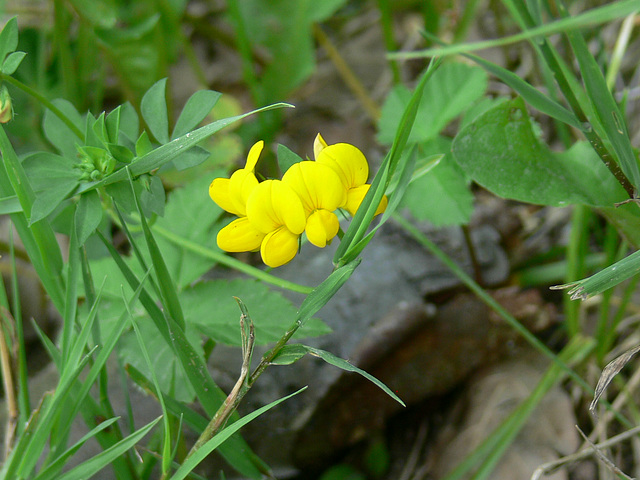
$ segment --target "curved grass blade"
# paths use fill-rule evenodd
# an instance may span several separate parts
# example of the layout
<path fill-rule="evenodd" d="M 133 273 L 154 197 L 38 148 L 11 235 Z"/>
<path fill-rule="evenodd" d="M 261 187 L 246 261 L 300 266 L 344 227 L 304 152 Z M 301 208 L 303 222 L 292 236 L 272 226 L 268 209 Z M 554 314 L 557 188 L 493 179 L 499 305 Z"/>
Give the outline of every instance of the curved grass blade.
<path fill-rule="evenodd" d="M 159 417 L 134 433 L 125 438 L 111 447 L 96 455 L 62 475 L 56 480 L 83 480 L 91 477 L 100 470 L 111 463 L 115 459 L 120 456 L 135 445 L 139 441 L 157 424 L 161 417 Z"/>
<path fill-rule="evenodd" d="M 71 457 L 90 439 L 97 435 L 97 434 L 110 426 L 119 419 L 119 417 L 115 417 L 102 422 L 86 434 L 71 447 L 58 457 L 48 466 L 39 473 L 33 480 L 57 480 L 60 472 L 67 463 L 70 457 Z"/>
<path fill-rule="evenodd" d="M 588 278 L 566 284 L 549 287 L 554 290 L 565 289 L 569 289 L 568 293 L 572 300 L 580 299 L 585 300 L 590 297 L 599 294 L 633 276 L 640 273 L 640 250 L 607 267 Z"/>
<path fill-rule="evenodd" d="M 624 0 L 605 5 L 571 17 L 560 19 L 532 29 L 510 36 L 497 39 L 465 44 L 458 44 L 421 50 L 412 52 L 398 52 L 387 54 L 391 60 L 404 60 L 434 57 L 441 57 L 508 45 L 541 36 L 547 36 L 559 33 L 600 25 L 613 20 L 625 17 L 639 10 L 637 0 Z"/>
<path fill-rule="evenodd" d="M 291 394 L 273 402 L 243 417 L 239 420 L 233 423 L 227 427 L 208 441 L 203 446 L 187 459 L 171 478 L 171 480 L 182 480 L 204 459 L 224 442 L 232 435 L 245 425 L 262 414 L 286 400 L 304 391 L 308 387 L 303 388 Z"/>
<path fill-rule="evenodd" d="M 361 204 L 339 245 L 334 256 L 333 260 L 336 265 L 344 265 L 355 256 L 350 256 L 348 260 L 343 258 L 349 249 L 364 238 L 380 202 L 400 161 L 413 126 L 424 89 L 428 81 L 436 70 L 440 63 L 441 59 L 433 59 L 415 90 L 404 112 L 391 147 Z"/>
<path fill-rule="evenodd" d="M 367 372 L 357 367 L 346 360 L 336 356 L 330 352 L 301 344 L 289 344 L 284 347 L 272 361 L 273 364 L 286 365 L 291 364 L 308 354 L 315 356 L 322 359 L 327 363 L 349 372 L 358 373 L 373 383 L 381 389 L 388 395 L 403 406 L 406 406 L 400 398 L 382 382 Z"/>

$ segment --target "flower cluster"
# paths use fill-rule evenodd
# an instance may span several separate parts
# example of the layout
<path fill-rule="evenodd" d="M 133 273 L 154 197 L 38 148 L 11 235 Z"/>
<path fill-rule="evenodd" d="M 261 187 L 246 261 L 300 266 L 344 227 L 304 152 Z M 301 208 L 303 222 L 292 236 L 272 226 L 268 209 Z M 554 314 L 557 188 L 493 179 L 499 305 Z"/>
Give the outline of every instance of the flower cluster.
<path fill-rule="evenodd" d="M 223 250 L 230 252 L 260 251 L 263 262 L 270 267 L 277 267 L 287 263 L 294 258 L 298 250 L 300 237 L 304 233 L 310 243 L 321 248 L 329 244 L 339 231 L 339 221 L 335 211 L 341 208 L 354 215 L 371 185 L 366 183 L 369 172 L 367 160 L 361 151 L 353 145 L 342 143 L 328 145 L 319 134 L 314 143 L 314 161 L 306 160 L 294 164 L 283 174 L 282 179 L 270 179 L 259 182 L 255 174 L 255 167 L 264 146 L 263 140 L 258 142 L 250 149 L 245 166 L 232 174 L 230 178 L 217 178 L 210 184 L 209 193 L 213 201 L 226 211 L 238 217 L 218 233 L 217 244 Z M 383 213 L 388 200 L 384 197 L 375 214 Z"/>

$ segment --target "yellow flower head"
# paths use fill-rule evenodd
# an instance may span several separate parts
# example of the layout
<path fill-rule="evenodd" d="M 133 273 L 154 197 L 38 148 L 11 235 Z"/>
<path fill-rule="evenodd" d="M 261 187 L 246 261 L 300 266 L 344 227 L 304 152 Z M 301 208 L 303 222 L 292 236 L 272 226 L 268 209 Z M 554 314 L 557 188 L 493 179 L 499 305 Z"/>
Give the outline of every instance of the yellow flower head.
<path fill-rule="evenodd" d="M 368 177 L 369 171 L 368 163 L 363 153 L 355 146 L 345 143 L 341 143 L 330 145 L 327 144 L 319 133 L 314 142 L 314 154 L 316 162 L 328 166 L 337 173 L 343 185 L 347 192 L 347 196 L 344 204 L 339 206 L 345 208 L 351 215 L 355 214 L 368 190 L 370 185 L 366 183 Z M 383 212 L 386 209 L 387 201 L 386 195 L 382 200 L 376 212 L 376 215 Z"/>
<path fill-rule="evenodd" d="M 264 141 L 259 141 L 252 146 L 247 157 L 245 167 L 234 172 L 230 179 L 222 178 L 217 178 L 212 181 L 209 188 L 209 194 L 213 201 L 226 211 L 239 216 L 246 216 L 246 205 L 248 198 L 252 191 L 259 183 L 255 175 L 254 171 L 261 152 L 264 146 Z"/>
<path fill-rule="evenodd" d="M 347 191 L 340 178 L 333 169 L 326 165 L 310 161 L 302 161 L 291 166 L 283 176 L 282 182 L 290 185 L 302 202 L 307 219 L 306 230 L 307 237 L 311 243 L 321 248 L 325 247 L 335 236 L 339 229 L 339 222 L 334 210 L 344 205 L 347 199 Z"/>
<path fill-rule="evenodd" d="M 270 267 L 277 267 L 286 264 L 295 257 L 298 249 L 298 239 L 305 229 L 306 223 L 306 216 L 301 200 L 289 185 L 279 180 L 266 180 L 258 185 L 252 192 L 246 204 L 247 216 L 253 227 L 264 234 L 260 249 L 263 262 Z"/>
<path fill-rule="evenodd" d="M 222 178 L 214 179 L 209 188 L 209 194 L 213 201 L 226 211 L 239 217 L 221 230 L 217 237 L 217 245 L 223 250 L 229 252 L 240 252 L 253 251 L 259 249 L 265 234 L 254 227 L 249 221 L 246 215 L 246 207 L 249 196 L 259 183 L 254 173 L 255 167 L 264 145 L 264 141 L 259 141 L 250 149 L 245 166 L 233 173 L 230 179 Z"/>

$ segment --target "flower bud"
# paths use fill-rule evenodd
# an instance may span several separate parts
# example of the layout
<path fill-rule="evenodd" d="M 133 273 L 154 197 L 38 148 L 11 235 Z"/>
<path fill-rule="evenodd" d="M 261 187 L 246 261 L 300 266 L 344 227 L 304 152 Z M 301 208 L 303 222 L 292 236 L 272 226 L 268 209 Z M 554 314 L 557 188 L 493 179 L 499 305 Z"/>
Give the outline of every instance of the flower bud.
<path fill-rule="evenodd" d="M 0 123 L 8 123 L 13 117 L 13 108 L 11 98 L 7 89 L 4 85 L 0 89 Z"/>

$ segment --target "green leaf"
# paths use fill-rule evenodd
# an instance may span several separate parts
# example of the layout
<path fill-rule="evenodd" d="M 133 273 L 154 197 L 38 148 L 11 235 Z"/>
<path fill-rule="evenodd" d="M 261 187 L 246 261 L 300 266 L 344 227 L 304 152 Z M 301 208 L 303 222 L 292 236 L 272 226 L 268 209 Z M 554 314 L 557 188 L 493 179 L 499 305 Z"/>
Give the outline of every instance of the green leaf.
<path fill-rule="evenodd" d="M 277 159 L 279 168 L 282 173 L 286 172 L 293 164 L 303 161 L 301 157 L 284 145 L 278 143 L 277 150 Z"/>
<path fill-rule="evenodd" d="M 84 245 L 89 236 L 94 232 L 102 220 L 103 212 L 102 205 L 97 191 L 89 191 L 82 195 L 77 205 L 75 216 L 76 235 L 78 239 L 79 245 Z"/>
<path fill-rule="evenodd" d="M 307 346 L 300 344 L 288 344 L 283 346 L 276 356 L 272 358 L 270 364 L 277 365 L 288 365 L 292 364 L 296 362 L 305 356 L 308 352 Z"/>
<path fill-rule="evenodd" d="M 205 149 L 199 146 L 195 146 L 180 154 L 172 163 L 176 169 L 176 170 L 181 171 L 194 167 L 201 164 L 205 161 L 210 157 L 210 153 Z"/>
<path fill-rule="evenodd" d="M 139 119 L 135 109 L 128 101 L 119 107 L 120 108 L 119 129 L 120 135 L 117 140 L 119 143 L 124 144 L 125 140 L 131 142 L 135 141 L 139 135 Z"/>
<path fill-rule="evenodd" d="M 83 20 L 87 21 L 94 26 L 107 29 L 111 29 L 116 25 L 117 17 L 117 8 L 114 0 L 96 0 L 89 2 L 82 0 L 69 0 L 73 7 L 78 13 Z"/>
<path fill-rule="evenodd" d="M 325 305 L 350 277 L 360 263 L 361 259 L 357 259 L 336 269 L 319 285 L 311 291 L 304 300 L 297 314 L 296 321 L 300 326 L 304 326 L 306 321 L 314 315 Z"/>
<path fill-rule="evenodd" d="M 471 66 L 457 62 L 444 63 L 434 73 L 425 88 L 420 101 L 408 143 L 424 142 L 433 139 L 447 124 L 466 110 L 485 93 L 488 81 L 486 73 L 480 68 Z M 407 106 L 412 93 L 404 86 L 398 84 L 391 92 L 386 99 L 378 126 L 379 130 L 378 138 L 381 143 L 390 144 L 393 140 L 399 125 L 401 117 Z"/>
<path fill-rule="evenodd" d="M 624 190 L 590 147 L 584 143 L 577 143 L 567 152 L 555 153 L 542 143 L 534 132 L 534 128 L 521 98 L 499 104 L 478 117 L 459 132 L 454 140 L 452 150 L 456 161 L 465 173 L 476 182 L 497 195 L 529 203 L 557 206 L 563 206 L 574 203 L 596 206 L 611 206 L 628 198 Z"/>
<path fill-rule="evenodd" d="M 233 297 L 238 297 L 250 307 L 255 329 L 256 344 L 265 344 L 277 341 L 287 329 L 296 319 L 296 310 L 289 300 L 284 297 L 278 292 L 271 290 L 263 284 L 254 280 L 238 279 L 234 280 L 217 280 L 200 282 L 179 294 L 187 322 L 197 326 L 201 332 L 218 342 L 230 345 L 241 345 L 238 306 Z M 298 338 L 323 335 L 330 332 L 330 328 L 318 319 L 310 319 L 297 333 Z"/>
<path fill-rule="evenodd" d="M 241 428 L 248 423 L 272 408 L 285 401 L 295 395 L 303 391 L 308 387 L 305 387 L 287 396 L 266 405 L 246 415 L 239 420 L 229 425 L 207 442 L 184 462 L 171 478 L 171 480 L 183 480 L 197 465 Z"/>
<path fill-rule="evenodd" d="M 469 188 L 464 174 L 460 168 L 448 154 L 427 174 L 422 176 L 410 184 L 401 201 L 401 207 L 407 207 L 417 220 L 428 220 L 436 227 L 452 225 L 460 225 L 468 223 L 473 210 L 474 197 Z"/>
<path fill-rule="evenodd" d="M 81 480 L 92 477 L 96 473 L 111 463 L 116 458 L 120 456 L 133 447 L 155 426 L 162 417 L 158 417 L 153 421 L 148 424 L 109 448 L 95 455 L 88 460 L 73 468 L 58 478 L 58 480 Z"/>
<path fill-rule="evenodd" d="M 189 132 L 198 126 L 209 114 L 221 96 L 219 92 L 208 90 L 201 90 L 194 93 L 187 101 L 176 123 L 172 134 L 171 139 L 177 138 Z"/>
<path fill-rule="evenodd" d="M 300 344 L 289 344 L 274 358 L 274 363 L 281 365 L 285 365 L 293 363 L 303 356 L 304 352 L 320 358 L 326 362 L 343 370 L 360 374 L 380 388 L 388 395 L 403 406 L 405 405 L 400 398 L 383 383 L 368 373 L 350 363 L 346 360 L 338 357 L 326 351 L 312 347 Z"/>
<path fill-rule="evenodd" d="M 18 45 L 18 31 L 17 18 L 15 16 L 9 19 L 0 33 L 0 62 L 4 61 L 6 56 L 15 51 Z"/>
<path fill-rule="evenodd" d="M 105 126 L 106 132 L 105 139 L 105 143 L 111 143 L 115 144 L 118 142 L 120 129 L 120 119 L 122 108 L 122 106 L 118 106 L 105 117 Z"/>
<path fill-rule="evenodd" d="M 167 107 L 165 94 L 166 90 L 166 77 L 155 83 L 145 94 L 142 99 L 140 108 L 142 115 L 152 134 L 161 144 L 165 144 L 169 141 Z"/>
<path fill-rule="evenodd" d="M 146 176 L 144 181 L 146 182 L 140 190 L 139 195 L 142 210 L 147 217 L 151 217 L 151 212 L 155 213 L 160 216 L 164 215 L 164 211 L 166 199 L 164 187 L 161 179 L 156 175 Z"/>
<path fill-rule="evenodd" d="M 13 52 L 3 61 L 1 70 L 4 75 L 12 75 L 17 69 L 26 55 L 26 53 L 19 51 L 20 52 Z"/>
<path fill-rule="evenodd" d="M 43 128 L 45 136 L 58 151 L 64 156 L 70 159 L 76 158 L 77 152 L 76 146 L 79 142 L 78 138 L 72 130 L 57 116 L 50 111 L 46 109 L 43 120 Z M 85 122 L 82 117 L 71 103 L 62 99 L 56 99 L 51 102 L 83 133 L 85 130 Z"/>

